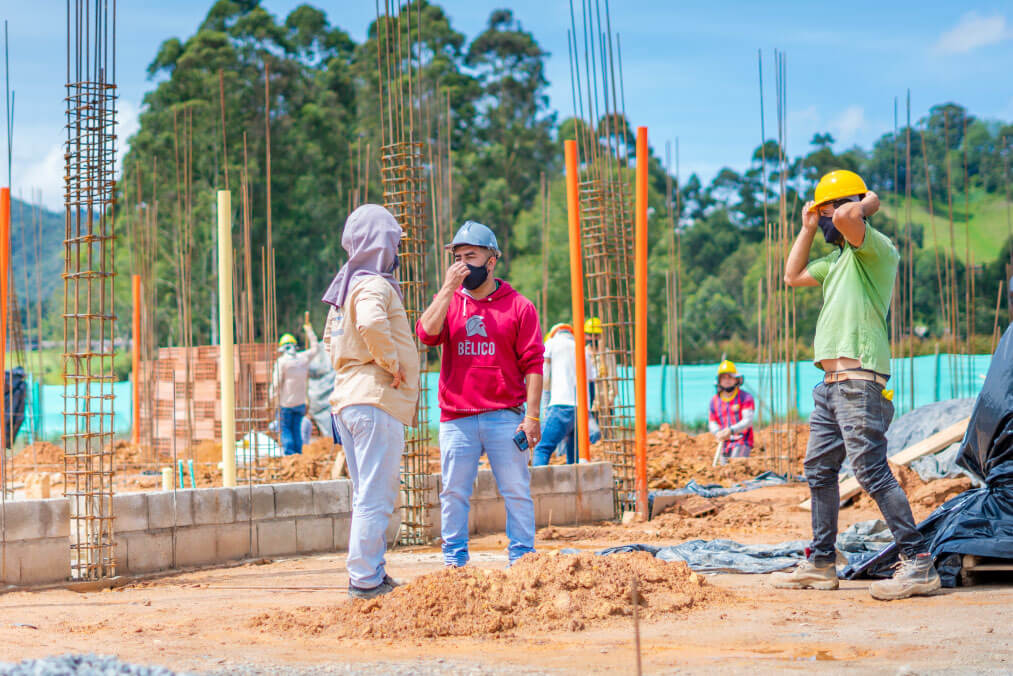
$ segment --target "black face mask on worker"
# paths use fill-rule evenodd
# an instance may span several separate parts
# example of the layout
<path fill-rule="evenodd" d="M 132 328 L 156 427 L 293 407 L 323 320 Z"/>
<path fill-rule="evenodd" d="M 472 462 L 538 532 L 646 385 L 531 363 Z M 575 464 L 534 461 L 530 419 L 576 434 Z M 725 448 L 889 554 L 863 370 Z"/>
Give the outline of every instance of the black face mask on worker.
<path fill-rule="evenodd" d="M 828 244 L 839 244 L 842 239 L 842 235 L 840 232 L 834 225 L 832 216 L 824 216 L 820 215 L 818 218 L 818 224 L 824 236 L 825 240 Z"/>
<path fill-rule="evenodd" d="M 737 385 L 727 386 L 729 387 L 722 386 L 718 386 L 718 389 L 722 392 L 727 393 L 731 393 L 735 391 L 739 385 L 735 384 Z"/>
<path fill-rule="evenodd" d="M 486 266 L 489 259 L 481 265 L 477 265 L 466 264 L 469 269 L 469 273 L 462 282 L 462 286 L 469 291 L 477 288 L 483 284 L 488 277 L 489 272 Z"/>

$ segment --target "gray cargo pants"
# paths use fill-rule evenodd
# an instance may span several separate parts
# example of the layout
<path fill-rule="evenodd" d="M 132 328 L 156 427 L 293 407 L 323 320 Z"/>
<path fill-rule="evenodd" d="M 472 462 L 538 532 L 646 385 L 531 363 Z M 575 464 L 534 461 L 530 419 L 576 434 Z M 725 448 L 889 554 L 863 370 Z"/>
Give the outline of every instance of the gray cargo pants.
<path fill-rule="evenodd" d="M 902 552 L 910 557 L 927 550 L 924 540 L 916 527 L 908 500 L 888 465 L 886 431 L 892 419 L 894 410 L 892 403 L 882 395 L 884 387 L 872 381 L 849 380 L 829 384 L 821 383 L 813 390 L 815 405 L 810 420 L 810 433 L 804 467 L 812 498 L 812 560 L 819 563 L 833 562 L 836 558 L 835 546 L 838 531 L 839 493 L 838 474 L 845 457 L 849 458 L 859 484 L 873 497 Z"/>

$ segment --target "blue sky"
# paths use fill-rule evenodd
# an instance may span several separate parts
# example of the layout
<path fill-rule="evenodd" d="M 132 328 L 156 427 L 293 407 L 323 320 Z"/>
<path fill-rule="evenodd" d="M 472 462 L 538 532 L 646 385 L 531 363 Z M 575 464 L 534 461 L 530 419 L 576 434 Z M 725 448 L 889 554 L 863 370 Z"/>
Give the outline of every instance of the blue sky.
<path fill-rule="evenodd" d="M 622 36 L 627 111 L 634 124 L 647 124 L 651 143 L 663 157 L 665 141 L 679 137 L 682 175 L 697 171 L 706 181 L 725 165 L 741 170 L 760 139 L 756 50 L 764 50 L 767 136 L 774 136 L 773 49 L 787 53 L 788 152 L 802 152 L 814 132 L 831 131 L 840 146 L 867 145 L 893 126 L 893 98 L 900 95 L 902 116 L 905 89 L 912 90 L 912 118 L 918 120 L 931 105 L 954 99 L 982 117 L 1013 120 L 1013 7 L 1007 2 L 933 3 L 903 0 L 847 3 L 847 16 L 815 8 L 825 3 L 732 1 L 682 3 L 669 0 L 611 0 L 613 30 Z M 47 205 L 59 207 L 62 164 L 63 85 L 65 76 L 65 3 L 56 0 L 4 1 L 0 17 L 10 20 L 11 86 L 16 92 L 13 192 L 27 195 L 32 188 L 41 188 Z M 144 92 L 152 86 L 145 71 L 159 44 L 168 37 L 188 37 L 207 12 L 212 0 L 119 1 L 118 77 L 121 96 L 122 139 L 134 131 Z M 492 8 L 508 6 L 547 51 L 550 104 L 564 117 L 572 111 L 566 41 L 570 10 L 567 0 L 443 0 L 455 28 L 471 38 L 481 31 Z M 314 3 L 359 41 L 375 13 L 374 0 L 327 0 Z M 281 19 L 299 3 L 291 0 L 264 0 L 263 5 Z"/>

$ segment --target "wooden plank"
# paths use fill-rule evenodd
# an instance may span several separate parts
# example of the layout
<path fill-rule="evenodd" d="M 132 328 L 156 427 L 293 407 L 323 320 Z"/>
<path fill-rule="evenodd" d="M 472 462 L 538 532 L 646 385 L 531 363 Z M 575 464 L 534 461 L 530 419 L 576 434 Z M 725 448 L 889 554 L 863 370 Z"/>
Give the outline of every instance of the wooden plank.
<path fill-rule="evenodd" d="M 906 465 L 918 458 L 941 451 L 953 443 L 962 440 L 966 432 L 970 418 L 966 418 L 902 450 L 893 456 L 887 458 L 889 462 L 899 466 Z M 841 502 L 851 499 L 862 491 L 857 479 L 853 476 L 840 482 L 840 498 Z M 811 500 L 807 499 L 800 504 L 801 509 L 811 510 Z"/>

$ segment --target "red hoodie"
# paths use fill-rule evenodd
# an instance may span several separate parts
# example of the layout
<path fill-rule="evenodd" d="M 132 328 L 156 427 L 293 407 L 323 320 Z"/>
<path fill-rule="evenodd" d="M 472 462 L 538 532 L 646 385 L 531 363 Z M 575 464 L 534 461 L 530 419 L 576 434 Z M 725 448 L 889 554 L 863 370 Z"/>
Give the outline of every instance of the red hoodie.
<path fill-rule="evenodd" d="M 527 374 L 542 374 L 544 353 L 538 314 L 533 304 L 505 282 L 497 279 L 499 287 L 486 298 L 477 301 L 459 288 L 452 298 L 444 325 L 439 335 L 433 336 L 425 332 L 419 320 L 416 325 L 416 332 L 422 342 L 430 346 L 442 345 L 443 349 L 438 391 L 442 422 L 490 411 L 518 407 L 526 403 L 527 393 L 524 379 Z"/>

